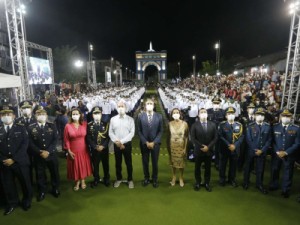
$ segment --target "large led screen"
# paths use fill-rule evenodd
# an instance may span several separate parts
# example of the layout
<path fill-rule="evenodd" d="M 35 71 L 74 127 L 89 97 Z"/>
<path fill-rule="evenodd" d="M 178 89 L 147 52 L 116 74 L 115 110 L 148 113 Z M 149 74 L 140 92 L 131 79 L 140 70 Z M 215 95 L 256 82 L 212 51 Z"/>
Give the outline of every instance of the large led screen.
<path fill-rule="evenodd" d="M 29 82 L 29 84 L 52 84 L 53 82 L 50 67 L 49 60 L 41 59 L 42 58 L 29 57 L 28 72 L 29 78 L 28 76 Z"/>

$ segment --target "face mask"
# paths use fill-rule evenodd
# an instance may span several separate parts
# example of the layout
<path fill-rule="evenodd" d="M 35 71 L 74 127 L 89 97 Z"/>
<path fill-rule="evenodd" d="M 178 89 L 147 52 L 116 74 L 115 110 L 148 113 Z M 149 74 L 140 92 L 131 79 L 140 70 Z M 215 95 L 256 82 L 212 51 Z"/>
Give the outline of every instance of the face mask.
<path fill-rule="evenodd" d="M 200 120 L 206 120 L 208 115 L 206 114 L 208 113 L 201 113 L 199 116 Z"/>
<path fill-rule="evenodd" d="M 80 115 L 72 115 L 72 119 L 75 121 L 78 121 L 80 117 Z"/>
<path fill-rule="evenodd" d="M 5 125 L 8 125 L 12 123 L 13 121 L 13 120 L 12 116 L 3 116 L 2 115 L 1 120 Z"/>
<path fill-rule="evenodd" d="M 218 110 L 220 107 L 220 105 L 218 104 L 214 104 L 213 107 L 214 110 Z"/>
<path fill-rule="evenodd" d="M 29 116 L 27 115 L 31 115 L 32 109 L 30 108 L 26 108 L 22 110 L 23 114 L 24 115 Z"/>
<path fill-rule="evenodd" d="M 121 107 L 120 106 L 117 110 L 120 115 L 124 115 L 125 113 L 125 108 Z"/>
<path fill-rule="evenodd" d="M 235 117 L 235 115 L 231 114 L 227 116 L 227 119 L 230 121 L 234 121 Z"/>
<path fill-rule="evenodd" d="M 149 111 L 153 111 L 154 106 L 152 105 L 146 105 L 146 110 Z"/>
<path fill-rule="evenodd" d="M 264 120 L 264 116 L 260 115 L 257 115 L 255 118 L 257 123 L 262 123 Z"/>
<path fill-rule="evenodd" d="M 282 117 L 282 119 L 281 120 L 284 125 L 286 125 L 290 123 L 291 122 L 291 118 L 287 117 Z"/>
<path fill-rule="evenodd" d="M 98 122 L 101 121 L 101 115 L 100 114 L 96 114 L 94 115 L 93 116 L 94 120 Z"/>
<path fill-rule="evenodd" d="M 180 116 L 180 114 L 173 114 L 172 116 L 174 120 L 179 120 Z"/>
<path fill-rule="evenodd" d="M 251 116 L 254 112 L 254 109 L 253 108 L 249 108 L 251 109 L 248 109 L 248 112 Z"/>
<path fill-rule="evenodd" d="M 47 116 L 45 115 L 41 115 L 37 116 L 37 121 L 41 123 L 45 123 L 46 122 Z"/>

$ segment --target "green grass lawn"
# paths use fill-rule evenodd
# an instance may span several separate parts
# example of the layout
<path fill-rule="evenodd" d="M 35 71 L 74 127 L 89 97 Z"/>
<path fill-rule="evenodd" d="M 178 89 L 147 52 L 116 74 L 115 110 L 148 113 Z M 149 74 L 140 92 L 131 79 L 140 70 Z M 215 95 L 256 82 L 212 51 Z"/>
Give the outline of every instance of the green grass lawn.
<path fill-rule="evenodd" d="M 194 163 L 188 162 L 185 171 L 185 185 L 182 189 L 178 184 L 174 188 L 169 185 L 171 170 L 169 166 L 164 134 L 161 155 L 159 161 L 159 188 L 155 189 L 150 185 L 142 188 L 141 182 L 143 178 L 142 165 L 137 135 L 136 135 L 133 142 L 133 176 L 135 184 L 135 189 L 129 189 L 125 183 L 118 188 L 106 187 L 102 184 L 93 189 L 89 187 L 85 190 L 73 191 L 73 182 L 66 179 L 66 162 L 65 158 L 60 158 L 61 190 L 61 196 L 57 199 L 48 194 L 43 202 L 37 202 L 34 197 L 32 207 L 28 212 L 24 212 L 21 208 L 17 208 L 10 216 L 0 216 L 1 225 L 30 225 L 34 224 L 43 225 L 70 225 L 94 224 L 123 225 L 200 225 L 219 225 L 263 225 L 267 224 L 274 225 L 299 225 L 300 217 L 300 204 L 295 201 L 300 194 L 300 170 L 295 170 L 294 182 L 290 198 L 286 200 L 280 196 L 280 191 L 273 192 L 263 196 L 254 186 L 255 176 L 252 176 L 252 185 L 247 192 L 240 187 L 234 189 L 230 186 L 220 187 L 218 183 L 218 172 L 212 167 L 212 179 L 211 183 L 213 190 L 210 194 L 203 188 L 198 192 L 193 191 L 194 177 Z M 115 162 L 113 153 L 110 157 L 110 169 L 111 181 L 115 180 Z M 265 184 L 269 182 L 270 167 L 268 159 L 265 175 Z M 125 165 L 123 161 L 123 178 L 127 177 Z M 237 176 L 237 181 L 242 182 L 242 174 L 240 171 Z M 86 180 L 90 182 L 94 179 L 90 177 Z M 99 175 L 103 175 L 102 168 Z"/>

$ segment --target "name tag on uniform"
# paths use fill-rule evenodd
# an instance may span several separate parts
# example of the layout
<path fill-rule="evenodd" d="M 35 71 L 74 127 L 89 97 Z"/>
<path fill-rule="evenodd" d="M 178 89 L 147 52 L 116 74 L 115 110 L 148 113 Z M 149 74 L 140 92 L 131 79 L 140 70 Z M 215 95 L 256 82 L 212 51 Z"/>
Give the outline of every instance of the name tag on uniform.
<path fill-rule="evenodd" d="M 273 132 L 276 134 L 281 134 L 281 132 Z"/>

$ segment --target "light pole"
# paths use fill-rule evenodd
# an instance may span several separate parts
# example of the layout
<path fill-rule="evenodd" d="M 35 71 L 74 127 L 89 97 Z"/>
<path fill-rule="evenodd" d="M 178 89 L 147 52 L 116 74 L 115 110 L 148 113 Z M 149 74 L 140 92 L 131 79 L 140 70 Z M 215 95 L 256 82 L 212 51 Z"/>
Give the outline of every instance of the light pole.
<path fill-rule="evenodd" d="M 128 69 L 126 66 L 126 75 L 125 73 L 126 79 L 128 79 L 127 75 Z"/>
<path fill-rule="evenodd" d="M 220 68 L 220 41 L 219 41 L 215 44 L 216 54 L 216 60 L 217 74 L 219 72 Z"/>
<path fill-rule="evenodd" d="M 178 68 L 179 78 L 181 78 L 180 64 L 180 62 L 178 62 Z"/>
<path fill-rule="evenodd" d="M 113 62 L 114 58 L 112 56 L 111 58 L 111 62 L 110 71 L 111 78 L 112 80 L 113 70 Z"/>
<path fill-rule="evenodd" d="M 93 56 L 92 55 L 93 49 L 93 45 L 89 42 L 88 41 L 88 46 L 89 60 L 89 64 L 88 62 L 89 66 L 87 67 L 88 69 L 88 79 L 87 77 L 88 84 L 93 83 L 94 83 L 94 80 L 92 76 L 92 60 Z"/>
<path fill-rule="evenodd" d="M 193 75 L 195 75 L 196 71 L 195 73 L 196 69 L 196 55 L 194 55 L 192 56 L 193 62 Z"/>
<path fill-rule="evenodd" d="M 117 79 L 118 73 L 117 75 L 117 70 L 113 70 L 115 71 L 113 72 L 115 76 L 115 86 L 117 87 L 118 84 Z"/>

